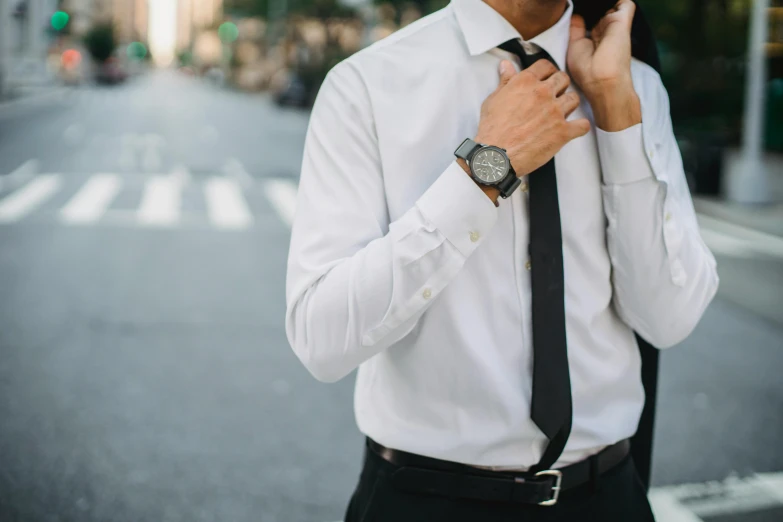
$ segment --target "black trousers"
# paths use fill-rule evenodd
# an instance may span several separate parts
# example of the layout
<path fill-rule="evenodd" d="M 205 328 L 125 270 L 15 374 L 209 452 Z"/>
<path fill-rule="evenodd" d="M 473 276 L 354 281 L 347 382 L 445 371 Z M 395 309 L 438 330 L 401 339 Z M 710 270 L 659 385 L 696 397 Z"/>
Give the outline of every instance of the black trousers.
<path fill-rule="evenodd" d="M 365 448 L 364 464 L 358 484 L 347 509 L 343 522 L 573 522 L 655 522 L 645 491 L 630 456 L 592 482 L 562 492 L 556 506 L 543 506 L 512 503 L 454 499 L 398 490 L 389 482 L 389 475 L 398 468 Z"/>

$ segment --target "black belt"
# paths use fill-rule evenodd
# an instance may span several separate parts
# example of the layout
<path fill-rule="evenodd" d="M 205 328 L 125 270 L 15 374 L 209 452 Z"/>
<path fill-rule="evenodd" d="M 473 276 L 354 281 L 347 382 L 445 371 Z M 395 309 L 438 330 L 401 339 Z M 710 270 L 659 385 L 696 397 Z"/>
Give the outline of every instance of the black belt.
<path fill-rule="evenodd" d="M 561 492 L 587 483 L 619 464 L 630 454 L 630 443 L 628 439 L 619 442 L 584 460 L 561 469 L 546 470 L 535 473 L 484 470 L 463 464 L 436 459 L 384 447 L 368 437 L 366 446 L 374 453 L 398 468 L 391 473 L 391 483 L 396 488 L 402 490 L 456 498 L 491 501 L 516 502 L 530 504 L 555 505 Z"/>

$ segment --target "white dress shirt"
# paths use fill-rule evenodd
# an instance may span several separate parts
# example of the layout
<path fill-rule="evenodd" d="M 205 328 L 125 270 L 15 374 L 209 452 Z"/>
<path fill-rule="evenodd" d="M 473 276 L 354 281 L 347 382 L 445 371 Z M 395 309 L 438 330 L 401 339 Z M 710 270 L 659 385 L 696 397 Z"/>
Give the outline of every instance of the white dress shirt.
<path fill-rule="evenodd" d="M 478 466 L 525 468 L 537 464 L 548 441 L 530 419 L 532 355 L 528 206 L 525 184 L 497 208 L 454 160 L 453 150 L 466 138 L 476 136 L 482 102 L 497 86 L 500 59 L 518 59 L 494 47 L 520 35 L 502 16 L 480 0 L 453 0 L 450 5 L 348 58 L 329 73 L 315 102 L 308 130 L 288 262 L 286 332 L 291 346 L 306 368 L 320 381 L 337 381 L 358 367 L 354 407 L 359 430 L 387 447 Z M 573 463 L 635 433 L 644 401 L 635 331 L 660 348 L 675 345 L 691 333 L 719 286 L 714 259 L 701 239 L 670 120 L 668 96 L 656 71 L 635 59 L 632 65 L 633 84 L 641 100 L 643 123 L 614 134 L 595 129 L 566 145 L 555 157 L 563 235 L 568 355 L 573 399 L 573 429 L 557 468 Z M 556 25 L 523 45 L 532 50 L 540 45 L 565 71 L 571 6 Z M 593 117 L 586 100 L 569 118 Z"/>

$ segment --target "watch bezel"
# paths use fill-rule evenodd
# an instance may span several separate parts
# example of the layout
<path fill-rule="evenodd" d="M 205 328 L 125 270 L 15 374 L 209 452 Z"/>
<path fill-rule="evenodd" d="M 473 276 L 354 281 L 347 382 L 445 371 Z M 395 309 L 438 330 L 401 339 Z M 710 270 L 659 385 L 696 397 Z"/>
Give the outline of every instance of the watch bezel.
<path fill-rule="evenodd" d="M 504 181 L 512 170 L 510 160 L 505 149 L 492 145 L 482 145 L 474 151 L 468 161 L 468 165 L 470 169 L 471 175 L 476 182 L 482 185 L 493 187 L 498 185 Z M 481 179 L 476 173 L 473 163 L 474 159 L 483 151 L 488 150 L 489 149 L 494 150 L 502 154 L 505 159 L 506 169 L 505 173 L 496 181 L 487 182 Z"/>

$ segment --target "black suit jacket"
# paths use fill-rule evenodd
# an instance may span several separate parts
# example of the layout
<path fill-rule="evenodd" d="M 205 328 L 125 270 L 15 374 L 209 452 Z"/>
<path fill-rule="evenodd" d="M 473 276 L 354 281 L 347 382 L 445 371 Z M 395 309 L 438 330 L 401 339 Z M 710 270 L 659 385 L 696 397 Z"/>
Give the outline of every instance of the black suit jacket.
<path fill-rule="evenodd" d="M 637 432 L 632 439 L 631 451 L 634 463 L 646 487 L 649 488 L 651 471 L 653 438 L 659 362 L 659 351 L 638 335 L 636 335 L 642 359 L 642 381 L 645 389 L 646 399 Z M 637 8 L 632 27 L 632 53 L 634 57 L 646 63 L 660 73 L 660 62 L 655 38 L 651 27 L 637 2 Z M 591 28 L 616 2 L 615 0 L 573 0 L 575 14 L 579 14 L 584 17 L 587 28 Z"/>

